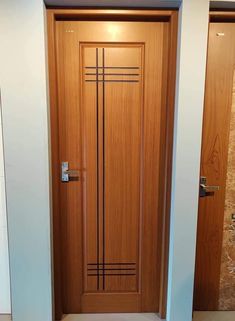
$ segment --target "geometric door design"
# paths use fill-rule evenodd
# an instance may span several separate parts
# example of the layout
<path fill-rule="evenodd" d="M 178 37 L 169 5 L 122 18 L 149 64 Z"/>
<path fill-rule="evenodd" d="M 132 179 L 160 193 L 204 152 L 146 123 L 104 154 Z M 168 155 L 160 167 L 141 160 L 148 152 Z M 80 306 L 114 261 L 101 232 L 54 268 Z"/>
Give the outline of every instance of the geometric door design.
<path fill-rule="evenodd" d="M 141 205 L 141 189 L 142 143 L 143 93 L 143 64 L 144 46 L 140 44 L 128 45 L 124 44 L 106 45 L 88 43 L 80 45 L 82 75 L 81 94 L 83 133 L 84 140 L 83 165 L 85 169 L 83 178 L 84 220 L 84 250 L 85 292 L 103 291 L 108 292 L 137 292 L 139 288 Z"/>

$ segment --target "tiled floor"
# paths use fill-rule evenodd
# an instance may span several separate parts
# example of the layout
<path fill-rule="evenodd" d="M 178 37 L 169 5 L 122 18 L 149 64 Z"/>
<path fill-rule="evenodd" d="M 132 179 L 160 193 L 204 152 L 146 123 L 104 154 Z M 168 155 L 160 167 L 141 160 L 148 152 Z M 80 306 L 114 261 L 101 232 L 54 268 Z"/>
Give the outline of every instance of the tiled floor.
<path fill-rule="evenodd" d="M 148 313 L 142 314 L 136 314 L 91 314 L 73 315 L 69 315 L 64 318 L 63 321 L 161 321 L 155 314 Z M 195 312 L 193 321 L 235 321 L 235 311 L 233 312 Z M 10 316 L 4 315 L 0 315 L 0 321 L 11 321 Z"/>
<path fill-rule="evenodd" d="M 11 321 L 11 316 L 10 315 L 6 315 L 0 314 L 0 321 Z"/>
<path fill-rule="evenodd" d="M 118 314 L 89 314 L 73 315 L 69 315 L 64 318 L 63 321 L 160 321 L 160 320 L 156 315 L 156 314 L 151 313 L 147 313 L 137 314 L 139 313 L 120 314 L 116 313 Z"/>
<path fill-rule="evenodd" d="M 156 315 L 156 314 L 149 313 L 137 314 L 131 313 L 133 314 L 91 314 L 73 315 L 69 315 L 64 318 L 63 321 L 160 321 L 160 320 Z M 235 321 L 235 312 L 195 312 L 194 315 L 193 321 Z"/>
<path fill-rule="evenodd" d="M 231 311 L 233 312 L 194 312 L 194 317 L 193 321 L 235 321 L 235 311 Z"/>

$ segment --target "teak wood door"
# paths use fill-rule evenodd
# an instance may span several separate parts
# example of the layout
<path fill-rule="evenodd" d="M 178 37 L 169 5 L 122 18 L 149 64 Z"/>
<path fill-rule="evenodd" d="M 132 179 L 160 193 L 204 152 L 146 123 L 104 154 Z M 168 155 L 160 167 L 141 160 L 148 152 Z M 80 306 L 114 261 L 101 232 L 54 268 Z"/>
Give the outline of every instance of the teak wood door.
<path fill-rule="evenodd" d="M 208 185 L 219 186 L 219 190 L 214 192 L 208 193 L 208 196 L 200 198 L 199 205 L 196 263 L 194 305 L 194 310 L 218 310 L 221 260 L 223 232 L 225 196 L 229 135 L 234 73 L 235 63 L 235 23 L 221 23 L 211 22 L 209 29 L 209 40 L 207 64 L 206 90 L 205 97 L 204 115 L 202 148 L 201 165 L 201 176 L 206 176 Z"/>
<path fill-rule="evenodd" d="M 168 239 L 163 229 L 167 223 L 164 217 L 166 209 L 164 195 L 169 195 L 170 187 L 166 185 L 166 176 L 170 174 L 171 134 L 173 119 L 172 107 L 174 95 L 169 91 L 168 82 L 174 85 L 173 77 L 168 75 L 169 61 L 174 75 L 174 53 L 171 59 L 169 53 L 171 41 L 169 35 L 175 36 L 169 27 L 169 21 L 142 22 L 130 21 L 65 21 L 58 19 L 55 23 L 55 55 L 56 77 L 49 78 L 56 83 L 56 112 L 52 113 L 53 155 L 58 154 L 58 162 L 53 163 L 54 187 L 58 183 L 58 195 L 54 192 L 54 237 L 55 258 L 60 257 L 61 266 L 56 266 L 56 278 L 61 277 L 61 297 L 62 313 L 101 312 L 159 312 L 159 307 L 162 267 L 162 238 Z M 55 284 L 57 296 L 59 285 Z M 168 125 L 166 118 L 169 114 Z"/>

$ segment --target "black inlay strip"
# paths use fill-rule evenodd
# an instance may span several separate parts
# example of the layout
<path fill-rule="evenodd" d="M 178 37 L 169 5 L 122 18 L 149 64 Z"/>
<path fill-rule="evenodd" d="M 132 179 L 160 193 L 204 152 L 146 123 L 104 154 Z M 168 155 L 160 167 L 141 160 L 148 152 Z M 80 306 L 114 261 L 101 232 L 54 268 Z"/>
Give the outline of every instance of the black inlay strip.
<path fill-rule="evenodd" d="M 141 74 L 127 73 L 129 74 L 119 73 L 105 73 L 104 76 L 138 76 Z M 95 73 L 85 73 L 85 75 L 94 76 L 98 75 Z M 100 76 L 103 76 L 103 74 L 101 73 L 97 74 Z"/>
<path fill-rule="evenodd" d="M 108 271 L 106 270 L 115 271 L 129 271 L 127 270 L 135 271 L 135 268 L 103 268 L 105 269 L 101 268 L 94 269 L 92 268 L 88 268 L 88 271 L 104 271 L 102 270 Z"/>
<path fill-rule="evenodd" d="M 102 83 L 107 82 L 121 82 L 126 83 L 124 82 L 128 83 L 127 82 L 133 83 L 132 82 L 136 83 L 140 81 L 138 80 L 105 80 L 101 79 L 103 80 L 98 80 L 98 82 L 104 82 Z M 97 82 L 97 80 L 87 79 L 89 80 L 84 80 L 87 82 Z"/>
<path fill-rule="evenodd" d="M 96 48 L 96 103 L 97 123 L 97 270 L 99 267 L 99 255 L 100 257 L 99 250 L 99 237 L 100 239 L 99 232 L 99 197 L 98 193 L 99 189 L 99 85 L 98 80 L 99 74 L 98 65 L 99 61 L 98 60 L 99 56 L 98 48 Z M 99 275 L 97 275 L 97 290 L 99 290 Z"/>
<path fill-rule="evenodd" d="M 134 265 L 137 263 L 104 263 L 104 265 Z M 89 263 L 86 265 L 97 265 L 97 263 Z M 103 265 L 103 263 L 99 263 L 99 265 Z"/>
<path fill-rule="evenodd" d="M 103 269 L 103 290 L 105 290 L 105 197 L 104 199 L 105 191 L 105 50 L 103 47 L 102 52 L 102 62 L 103 86 L 103 263 L 102 261 L 103 265 L 102 267 Z"/>
<path fill-rule="evenodd" d="M 103 69 L 101 70 L 106 69 L 130 69 L 137 70 L 141 68 L 137 67 L 126 67 L 128 66 L 124 67 L 119 66 L 121 67 L 109 67 L 101 66 L 103 67 L 99 67 L 97 68 L 99 69 Z M 89 66 L 84 68 L 88 69 L 96 69 L 97 67 Z M 104 51 L 104 48 L 103 49 Z"/>
<path fill-rule="evenodd" d="M 116 274 L 109 273 L 108 274 L 103 274 L 103 276 L 104 278 L 104 275 L 107 276 L 134 276 L 137 274 L 131 274 L 133 273 L 127 274 L 118 274 L 114 273 Z M 100 276 L 101 275 L 102 277 L 102 274 L 87 274 L 87 276 Z"/>

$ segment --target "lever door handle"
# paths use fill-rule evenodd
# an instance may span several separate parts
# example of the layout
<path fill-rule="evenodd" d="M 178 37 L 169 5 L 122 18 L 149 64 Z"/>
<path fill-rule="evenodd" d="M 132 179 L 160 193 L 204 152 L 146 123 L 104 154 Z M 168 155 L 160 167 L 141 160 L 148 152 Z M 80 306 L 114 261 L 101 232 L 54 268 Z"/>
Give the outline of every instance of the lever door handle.
<path fill-rule="evenodd" d="M 79 181 L 80 176 L 80 172 L 77 170 L 69 170 L 69 163 L 67 162 L 62 162 L 61 165 L 61 181 L 64 182 L 69 182 L 70 178 L 78 178 Z"/>
<path fill-rule="evenodd" d="M 217 191 L 221 188 L 218 186 L 213 186 L 207 185 L 207 178 L 203 176 L 201 177 L 200 178 L 200 197 L 204 197 L 209 195 L 206 193 L 212 193 Z"/>
<path fill-rule="evenodd" d="M 210 186 L 202 184 L 200 184 L 200 187 L 206 192 L 212 192 L 217 191 L 221 188 L 218 186 Z"/>

